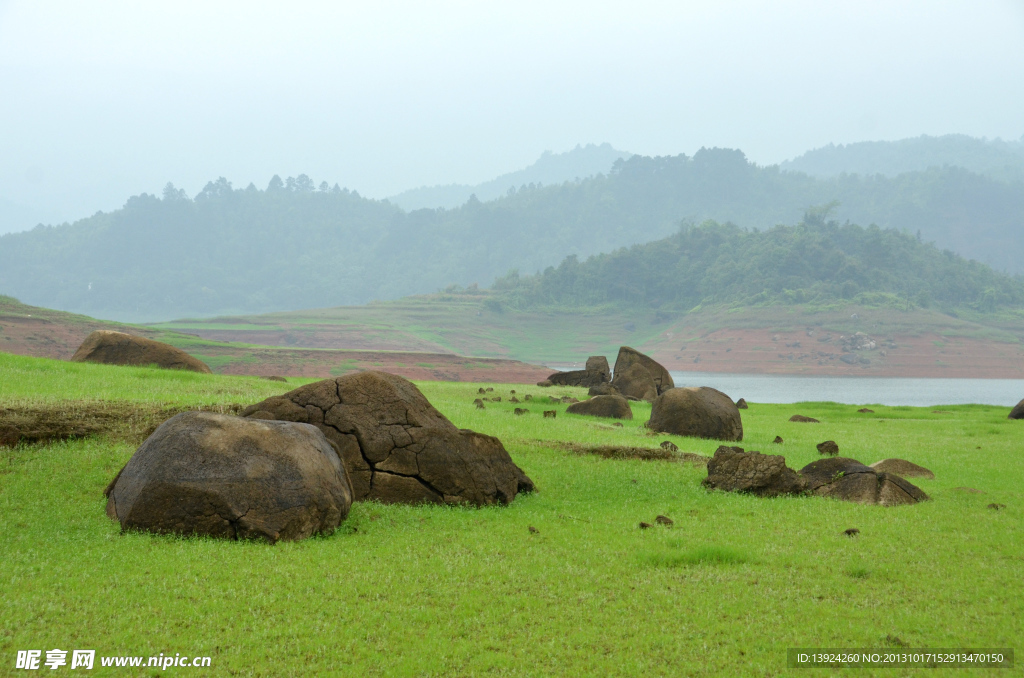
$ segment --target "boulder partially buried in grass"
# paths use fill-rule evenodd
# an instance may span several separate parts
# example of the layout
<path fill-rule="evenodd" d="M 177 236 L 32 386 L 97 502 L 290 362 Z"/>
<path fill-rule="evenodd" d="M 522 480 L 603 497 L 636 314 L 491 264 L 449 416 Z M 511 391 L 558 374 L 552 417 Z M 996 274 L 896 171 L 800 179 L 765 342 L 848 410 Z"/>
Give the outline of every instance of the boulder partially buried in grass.
<path fill-rule="evenodd" d="M 592 397 L 587 400 L 571 404 L 566 409 L 566 413 L 580 414 L 592 416 L 622 419 L 632 419 L 633 415 L 628 401 L 623 397 L 616 395 L 601 395 Z"/>
<path fill-rule="evenodd" d="M 1024 400 L 1021 400 L 1011 411 L 1007 418 L 1017 420 L 1024 419 Z"/>
<path fill-rule="evenodd" d="M 631 396 L 641 400 L 652 401 L 659 395 L 674 387 L 674 383 L 668 370 L 663 366 L 648 356 L 628 346 L 621 346 L 615 364 L 612 385 L 624 396 Z"/>
<path fill-rule="evenodd" d="M 918 477 L 928 479 L 934 479 L 934 473 L 928 469 L 903 459 L 893 458 L 878 461 L 870 465 L 877 473 L 888 473 L 903 477 Z"/>
<path fill-rule="evenodd" d="M 139 529 L 160 533 L 194 534 L 232 539 L 297 540 L 335 529 L 348 514 L 353 493 L 345 468 L 330 441 L 314 426 L 287 422 L 262 421 L 204 412 L 185 412 L 165 421 L 138 449 L 107 489 L 107 514 L 120 522 L 123 530 Z"/>
<path fill-rule="evenodd" d="M 415 385 L 400 376 L 374 371 L 365 371 L 307 385 L 248 407 L 241 413 L 247 417 L 309 423 L 319 428 L 338 450 L 352 482 L 355 500 L 368 499 L 391 503 L 466 503 L 479 506 L 510 503 L 519 491 L 531 491 L 533 483 L 513 461 L 498 438 L 457 428 L 428 402 Z"/>
<path fill-rule="evenodd" d="M 120 332 L 104 330 L 98 330 L 91 333 L 83 342 L 72 357 L 71 362 L 88 362 L 113 365 L 142 366 L 155 365 L 162 368 L 187 370 L 203 373 L 211 373 L 210 368 L 203 362 L 183 351 L 167 344 L 142 337 Z"/>
<path fill-rule="evenodd" d="M 928 496 L 921 490 L 901 477 L 888 473 L 879 473 L 874 469 L 855 460 L 841 457 L 834 457 L 813 462 L 801 469 L 800 474 L 808 481 L 808 490 L 820 496 L 865 504 L 877 504 L 887 506 L 915 503 L 928 500 Z"/>
<path fill-rule="evenodd" d="M 725 393 L 709 387 L 672 388 L 654 400 L 650 419 L 647 425 L 650 430 L 685 436 L 731 441 L 741 441 L 743 436 L 743 428 L 739 411 L 734 402 Z"/>

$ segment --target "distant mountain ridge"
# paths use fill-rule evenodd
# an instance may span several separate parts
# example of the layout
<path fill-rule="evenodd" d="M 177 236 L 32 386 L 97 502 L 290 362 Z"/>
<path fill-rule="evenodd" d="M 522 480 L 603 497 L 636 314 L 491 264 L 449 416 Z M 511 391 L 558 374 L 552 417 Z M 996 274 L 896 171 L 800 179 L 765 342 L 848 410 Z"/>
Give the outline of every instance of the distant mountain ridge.
<path fill-rule="evenodd" d="M 958 134 L 940 136 L 923 136 L 893 141 L 870 141 L 836 145 L 832 144 L 809 151 L 791 160 L 780 163 L 780 170 L 799 171 L 820 178 L 832 178 L 844 173 L 868 176 L 879 174 L 890 177 L 909 172 L 946 167 L 960 167 L 978 174 L 1005 181 L 1024 181 L 1024 135 L 1019 141 L 1009 141 L 980 139 Z"/>
<path fill-rule="evenodd" d="M 510 189 L 518 189 L 525 185 L 548 185 L 588 178 L 595 175 L 608 173 L 616 161 L 629 158 L 632 154 L 614 149 L 609 143 L 591 144 L 585 146 L 577 145 L 573 150 L 556 154 L 548 150 L 533 164 L 524 169 L 504 174 L 492 180 L 477 185 L 455 184 L 424 187 L 408 190 L 388 198 L 389 201 L 408 211 L 420 209 L 453 208 L 463 205 L 474 194 L 479 201 L 489 201 L 507 194 Z"/>
<path fill-rule="evenodd" d="M 451 285 L 486 286 L 513 268 L 527 274 L 558 265 L 568 254 L 586 257 L 671 236 L 685 222 L 696 224 L 709 219 L 755 230 L 796 223 L 809 207 L 840 203 L 832 213 L 837 220 L 894 229 L 1011 273 L 1024 271 L 1024 183 L 998 181 L 955 166 L 901 174 L 895 177 L 847 175 L 828 180 L 750 163 L 740 150 L 705 148 L 690 156 L 649 157 L 636 155 L 616 161 L 610 172 L 542 187 L 530 183 L 491 201 L 470 200 L 458 208 L 405 211 L 388 201 L 370 200 L 348 190 L 316 183 L 305 175 L 283 181 L 275 176 L 266 189 L 235 188 L 224 178 L 211 182 L 192 200 L 170 185 L 161 197 L 144 194 L 130 198 L 123 208 L 68 224 L 0 236 L 0 291 L 31 304 L 124 321 L 252 313 L 357 304 L 433 292 Z"/>

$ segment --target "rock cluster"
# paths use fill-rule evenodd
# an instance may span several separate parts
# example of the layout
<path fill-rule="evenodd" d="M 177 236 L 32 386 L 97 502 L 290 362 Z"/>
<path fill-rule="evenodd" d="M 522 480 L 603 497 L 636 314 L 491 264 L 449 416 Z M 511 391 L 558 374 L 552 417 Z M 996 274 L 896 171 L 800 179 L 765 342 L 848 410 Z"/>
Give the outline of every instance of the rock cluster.
<path fill-rule="evenodd" d="M 738 447 L 720 446 L 708 464 L 708 476 L 703 482 L 707 488 L 733 492 L 744 492 L 760 496 L 798 495 L 808 493 L 852 502 L 888 506 L 911 504 L 927 500 L 928 496 L 921 490 L 897 475 L 878 471 L 857 461 L 841 457 L 833 457 L 813 462 L 797 472 L 787 467 L 782 455 L 764 455 L 756 451 L 747 452 Z"/>
<path fill-rule="evenodd" d="M 519 491 L 532 491 L 533 483 L 513 461 L 498 438 L 457 428 L 430 404 L 414 384 L 399 376 L 375 371 L 365 371 L 307 385 L 248 407 L 241 414 L 250 418 L 308 423 L 318 427 L 337 448 L 351 480 L 354 500 L 372 499 L 390 503 L 466 503 L 479 506 L 510 503 Z"/>
<path fill-rule="evenodd" d="M 70 361 L 96 363 L 113 365 L 142 366 L 154 365 L 163 368 L 188 370 L 203 373 L 212 373 L 206 364 L 183 351 L 167 344 L 142 337 L 109 330 L 98 330 L 91 333 L 83 342 L 73 355 Z"/>

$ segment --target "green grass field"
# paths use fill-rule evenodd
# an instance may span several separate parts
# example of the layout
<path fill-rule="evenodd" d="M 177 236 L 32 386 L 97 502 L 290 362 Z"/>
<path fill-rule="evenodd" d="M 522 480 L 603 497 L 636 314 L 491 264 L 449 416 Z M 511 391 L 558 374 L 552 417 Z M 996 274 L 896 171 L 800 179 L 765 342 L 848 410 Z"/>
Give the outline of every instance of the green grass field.
<path fill-rule="evenodd" d="M 564 414 L 565 406 L 530 401 L 528 416 L 513 416 L 509 389 L 538 396 L 581 394 L 581 389 L 491 385 L 504 401 L 475 410 L 476 384 L 423 382 L 418 387 L 454 424 L 498 436 L 539 488 L 506 507 L 481 509 L 359 503 L 334 535 L 278 545 L 123 533 L 105 516 L 102 490 L 135 449 L 111 436 L 0 449 L 0 507 L 6 528 L 0 534 L 0 675 L 13 674 L 17 649 L 94 649 L 101 655 L 209 654 L 211 670 L 174 669 L 174 675 L 341 676 L 715 676 L 835 675 L 830 669 L 786 670 L 787 647 L 1021 648 L 1024 624 L 1020 585 L 1024 572 L 1022 497 L 1024 422 L 1006 420 L 1006 408 L 979 406 L 924 408 L 872 406 L 876 414 L 858 414 L 855 406 L 820 403 L 751 406 L 743 414 L 746 448 L 782 454 L 795 469 L 817 458 L 816 442 L 836 439 L 843 454 L 869 464 L 885 457 L 902 457 L 935 471 L 935 480 L 914 480 L 933 501 L 897 508 L 862 506 L 813 497 L 768 499 L 704 491 L 702 467 L 671 461 L 610 460 L 566 451 L 560 442 L 654 447 L 670 438 L 684 451 L 710 455 L 719 443 L 646 433 L 649 405 L 633 402 L 634 419 L 618 429 L 608 421 Z M 71 399 L 202 406 L 253 402 L 304 383 L 67 363 L 0 354 L 0 406 L 59 406 Z M 937 675 L 926 669 L 859 669 L 857 675 Z M 157 669 L 97 669 L 95 675 L 162 675 Z M 661 513 L 676 521 L 673 527 L 637 528 Z M 821 425 L 789 423 L 793 413 L 815 416 Z M 558 409 L 558 419 L 542 419 L 542 409 Z M 854 539 L 840 534 L 852 526 L 861 531 Z M 955 490 L 961 485 L 982 490 L 984 495 Z"/>

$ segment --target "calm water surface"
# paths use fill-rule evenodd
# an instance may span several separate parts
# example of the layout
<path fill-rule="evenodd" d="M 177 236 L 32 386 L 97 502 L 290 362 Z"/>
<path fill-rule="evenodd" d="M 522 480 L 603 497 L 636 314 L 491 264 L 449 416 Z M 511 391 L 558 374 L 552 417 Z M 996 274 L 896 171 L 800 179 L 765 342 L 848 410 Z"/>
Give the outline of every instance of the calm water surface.
<path fill-rule="evenodd" d="M 732 374 L 672 371 L 672 376 L 676 386 L 709 386 L 722 391 L 734 399 L 742 397 L 751 402 L 772 403 L 791 403 L 805 401 L 829 401 L 847 404 L 866 404 L 924 406 L 964 404 L 976 403 L 1011 407 L 1024 398 L 1024 380 L 1016 379 L 882 378 L 878 377 L 833 377 Z"/>

